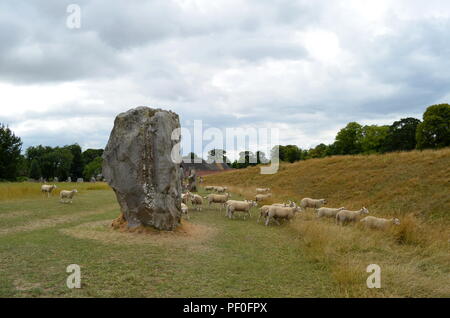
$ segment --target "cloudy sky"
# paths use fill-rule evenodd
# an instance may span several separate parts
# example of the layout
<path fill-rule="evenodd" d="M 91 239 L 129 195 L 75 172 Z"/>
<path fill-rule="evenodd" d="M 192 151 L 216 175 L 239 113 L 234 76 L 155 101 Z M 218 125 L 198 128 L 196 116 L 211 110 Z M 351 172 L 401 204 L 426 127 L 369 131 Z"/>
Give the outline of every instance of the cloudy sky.
<path fill-rule="evenodd" d="M 37 1 L 1 0 L 0 5 L 0 122 L 8 124 L 22 139 L 25 147 L 41 144 L 55 146 L 78 142 L 84 149 L 105 147 L 116 114 L 140 105 L 171 109 L 180 115 L 182 126 L 190 128 L 194 120 L 203 120 L 203 127 L 257 127 L 279 128 L 281 143 L 308 147 L 332 142 L 337 131 L 350 121 L 357 121 L 363 124 L 388 124 L 397 119 L 408 116 L 420 118 L 427 105 L 450 101 L 450 1 L 426 0 L 308 0 L 230 0 L 82 1 L 47 0 Z M 81 9 L 81 28 L 67 28 L 68 4 L 76 3 Z"/>

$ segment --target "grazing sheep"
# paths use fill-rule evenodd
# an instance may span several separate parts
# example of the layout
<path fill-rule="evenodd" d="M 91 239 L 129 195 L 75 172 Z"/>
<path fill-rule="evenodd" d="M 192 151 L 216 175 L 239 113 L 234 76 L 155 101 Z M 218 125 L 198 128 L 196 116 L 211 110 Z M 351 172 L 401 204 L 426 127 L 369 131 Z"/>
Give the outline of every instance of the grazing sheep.
<path fill-rule="evenodd" d="M 225 192 L 227 188 L 225 187 L 217 186 L 216 188 L 215 186 L 215 191 L 218 193 L 225 193 Z"/>
<path fill-rule="evenodd" d="M 279 221 L 277 220 L 281 219 L 285 219 L 290 221 L 295 217 L 295 213 L 301 211 L 300 207 L 296 206 L 294 202 L 293 207 L 289 207 L 271 206 L 270 205 L 269 210 L 266 216 L 266 220 L 265 224 L 267 227 L 269 223 L 272 218 L 278 225 L 280 225 Z"/>
<path fill-rule="evenodd" d="M 254 201 L 245 200 L 245 201 L 228 200 L 227 202 L 226 200 L 226 214 L 230 219 L 234 217 L 234 212 L 244 212 L 248 214 L 250 217 L 250 209 L 258 204 Z"/>
<path fill-rule="evenodd" d="M 182 194 L 182 203 L 187 204 L 188 204 L 188 200 L 189 201 L 192 194 L 188 191 L 188 192 Z"/>
<path fill-rule="evenodd" d="M 264 194 L 269 193 L 271 189 L 269 188 L 256 188 L 256 193 L 259 194 Z"/>
<path fill-rule="evenodd" d="M 182 215 L 185 215 L 187 219 L 189 219 L 188 210 L 188 206 L 186 204 L 182 203 L 181 204 L 181 209 Z"/>
<path fill-rule="evenodd" d="M 349 222 L 356 222 L 358 217 L 361 215 L 365 214 L 369 214 L 369 212 L 367 208 L 363 207 L 363 208 L 357 211 L 342 210 L 337 213 L 336 216 L 336 223 L 342 225 Z"/>
<path fill-rule="evenodd" d="M 316 209 L 317 215 L 317 217 L 331 217 L 335 218 L 337 213 L 340 211 L 345 209 L 345 207 L 337 208 L 330 208 L 322 207 L 318 209 Z"/>
<path fill-rule="evenodd" d="M 195 194 L 191 194 L 190 198 L 192 206 L 196 206 L 196 210 L 200 210 L 201 212 L 201 206 L 203 203 L 203 198 L 199 195 Z M 201 205 L 200 206 L 200 207 L 197 206 Z"/>
<path fill-rule="evenodd" d="M 75 193 L 79 192 L 75 189 L 71 191 L 63 190 L 60 193 L 60 202 L 65 203 L 69 202 L 72 203 L 73 198 L 75 194 Z"/>
<path fill-rule="evenodd" d="M 302 198 L 300 205 L 303 210 L 305 210 L 308 208 L 313 208 L 317 209 L 320 208 L 328 202 L 324 199 L 318 199 L 304 198 L 303 200 Z"/>
<path fill-rule="evenodd" d="M 367 216 L 360 220 L 365 226 L 370 228 L 383 230 L 387 228 L 392 225 L 400 225 L 400 220 L 397 218 L 386 219 L 384 218 L 379 218 L 371 216 Z"/>
<path fill-rule="evenodd" d="M 261 219 L 262 218 L 266 218 L 269 211 L 269 209 L 271 206 L 288 207 L 294 207 L 295 203 L 290 201 L 287 202 L 289 203 L 277 203 L 270 205 L 266 205 L 262 206 L 259 210 L 260 211 L 260 215 L 257 221 L 258 224 Z"/>
<path fill-rule="evenodd" d="M 213 186 L 206 186 L 204 187 L 205 191 L 213 191 L 215 187 Z"/>
<path fill-rule="evenodd" d="M 268 194 L 257 194 L 255 197 L 256 202 L 263 201 L 271 197 L 273 195 L 270 193 Z"/>
<path fill-rule="evenodd" d="M 42 185 L 41 188 L 41 192 L 43 193 L 47 193 L 48 197 L 50 197 L 50 194 L 51 196 L 53 190 L 57 188 L 57 186 L 55 185 Z"/>
<path fill-rule="evenodd" d="M 227 202 L 230 196 L 228 193 L 226 193 L 222 195 L 218 194 L 210 194 L 204 198 L 208 200 L 208 203 L 210 207 L 211 203 L 219 203 L 220 205 L 220 212 L 224 204 L 225 206 L 226 200 Z"/>

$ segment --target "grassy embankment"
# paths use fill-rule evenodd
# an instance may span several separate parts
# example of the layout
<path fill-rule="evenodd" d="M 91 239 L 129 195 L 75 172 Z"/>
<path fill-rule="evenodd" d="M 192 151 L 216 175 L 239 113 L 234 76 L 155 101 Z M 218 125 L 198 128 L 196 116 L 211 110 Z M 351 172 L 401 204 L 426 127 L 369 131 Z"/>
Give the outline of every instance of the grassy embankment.
<path fill-rule="evenodd" d="M 255 187 L 271 187 L 273 198 L 267 203 L 291 200 L 298 202 L 305 197 L 326 198 L 330 207 L 344 207 L 357 210 L 364 206 L 368 208 L 371 215 L 382 217 L 399 217 L 403 224 L 387 231 L 366 230 L 357 225 L 352 225 L 342 228 L 335 225 L 334 220 L 316 219 L 312 209 L 298 216 L 294 222 L 286 227 L 300 242 L 299 248 L 308 255 L 308 259 L 324 266 L 331 274 L 334 283 L 338 288 L 340 296 L 404 296 L 409 297 L 450 295 L 450 249 L 450 148 L 437 151 L 427 151 L 365 156 L 342 156 L 304 161 L 291 164 L 282 164 L 278 173 L 273 175 L 261 175 L 257 167 L 206 177 L 206 185 L 227 185 L 231 191 L 250 199 L 254 198 Z M 380 265 L 382 270 L 382 289 L 375 292 L 367 289 L 364 283 L 367 277 L 366 266 L 373 263 Z"/>

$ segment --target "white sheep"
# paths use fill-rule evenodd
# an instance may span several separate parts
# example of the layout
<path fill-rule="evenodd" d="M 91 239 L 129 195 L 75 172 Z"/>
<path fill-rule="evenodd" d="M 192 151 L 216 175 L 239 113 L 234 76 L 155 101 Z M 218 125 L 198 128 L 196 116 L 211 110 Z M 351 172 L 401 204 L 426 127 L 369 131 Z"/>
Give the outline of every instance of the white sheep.
<path fill-rule="evenodd" d="M 217 186 L 216 188 L 215 186 L 215 191 L 218 193 L 225 193 L 227 189 L 227 187 Z"/>
<path fill-rule="evenodd" d="M 264 194 L 269 193 L 271 189 L 269 188 L 256 188 L 256 194 Z"/>
<path fill-rule="evenodd" d="M 320 208 L 327 203 L 326 199 L 319 199 L 303 198 L 300 203 L 300 207 L 304 210 L 305 210 L 308 208 L 313 208 L 317 209 Z"/>
<path fill-rule="evenodd" d="M 300 207 L 296 206 L 294 202 L 293 207 L 290 207 L 270 206 L 267 214 L 266 219 L 265 225 L 268 226 L 269 223 L 272 218 L 279 226 L 280 224 L 278 220 L 283 219 L 285 219 L 290 221 L 295 217 L 295 213 L 296 213 L 301 211 Z"/>
<path fill-rule="evenodd" d="M 266 200 L 267 199 L 271 197 L 273 195 L 270 193 L 268 194 L 257 194 L 255 197 L 255 199 L 257 202 Z"/>
<path fill-rule="evenodd" d="M 188 192 L 182 194 L 182 203 L 187 204 L 190 199 L 190 198 L 192 194 L 188 191 Z"/>
<path fill-rule="evenodd" d="M 254 201 L 245 200 L 245 201 L 228 200 L 226 203 L 226 214 L 230 219 L 234 217 L 234 212 L 244 212 L 251 216 L 250 211 L 251 208 L 257 205 L 258 204 Z"/>
<path fill-rule="evenodd" d="M 220 205 L 220 212 L 222 208 L 222 207 L 228 200 L 230 196 L 228 193 L 226 193 L 222 195 L 218 194 L 210 194 L 204 198 L 208 200 L 209 207 L 212 203 L 219 203 Z"/>
<path fill-rule="evenodd" d="M 196 210 L 200 210 L 201 212 L 203 202 L 203 198 L 199 195 L 195 194 L 191 194 L 190 197 L 191 204 L 194 206 L 196 206 Z M 200 207 L 198 207 L 199 205 Z"/>
<path fill-rule="evenodd" d="M 55 185 L 42 185 L 41 188 L 41 192 L 43 193 L 47 193 L 48 197 L 50 197 L 50 194 L 51 196 L 53 190 L 57 188 L 57 186 Z"/>
<path fill-rule="evenodd" d="M 181 204 L 181 210 L 182 214 L 184 214 L 185 215 L 187 219 L 189 219 L 188 210 L 188 206 L 186 204 L 182 203 Z"/>
<path fill-rule="evenodd" d="M 277 203 L 270 205 L 264 205 L 259 209 L 260 213 L 260 215 L 257 221 L 259 223 L 262 218 L 266 218 L 269 211 L 269 208 L 272 206 L 289 207 L 293 207 L 295 203 L 290 201 L 287 202 L 289 203 Z"/>
<path fill-rule="evenodd" d="M 369 214 L 369 210 L 367 208 L 363 207 L 363 208 L 357 211 L 343 210 L 339 211 L 336 215 L 336 223 L 342 225 L 349 222 L 356 222 L 359 216 L 363 215 L 364 214 Z"/>
<path fill-rule="evenodd" d="M 322 207 L 317 209 L 316 208 L 317 216 L 318 218 L 323 217 L 331 217 L 335 218 L 337 213 L 340 211 L 345 209 L 345 207 L 337 208 L 330 208 Z"/>
<path fill-rule="evenodd" d="M 383 230 L 387 228 L 392 225 L 400 225 L 400 220 L 397 218 L 386 219 L 384 218 L 379 218 L 372 216 L 367 216 L 360 220 L 365 226 L 370 228 Z"/>
<path fill-rule="evenodd" d="M 75 189 L 71 191 L 66 190 L 62 190 L 60 193 L 60 202 L 65 203 L 69 202 L 72 203 L 73 198 L 75 194 L 75 193 L 79 192 Z"/>

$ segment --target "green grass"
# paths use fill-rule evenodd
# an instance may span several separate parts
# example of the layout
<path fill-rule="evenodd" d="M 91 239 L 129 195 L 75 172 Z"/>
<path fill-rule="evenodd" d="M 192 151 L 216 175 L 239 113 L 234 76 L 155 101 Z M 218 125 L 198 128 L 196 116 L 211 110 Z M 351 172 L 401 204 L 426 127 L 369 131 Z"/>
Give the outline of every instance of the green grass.
<path fill-rule="evenodd" d="M 186 243 L 176 239 L 164 244 L 153 244 L 154 236 L 147 236 L 136 243 L 130 242 L 118 233 L 104 226 L 94 227 L 93 233 L 113 235 L 108 240 L 102 240 L 95 236 L 80 238 L 69 234 L 82 230 L 84 225 L 103 220 L 108 221 L 119 215 L 113 192 L 109 190 L 83 191 L 72 204 L 61 204 L 55 196 L 49 199 L 37 198 L 0 202 L 0 297 L 308 297 L 326 297 L 338 292 L 326 267 L 319 263 L 308 261 L 299 247 L 300 239 L 294 236 L 286 226 L 268 228 L 256 222 L 256 210 L 251 219 L 228 220 L 218 209 L 204 207 L 202 212 L 191 212 L 190 222 L 195 225 L 202 225 L 212 230 L 206 239 Z M 68 275 L 65 270 L 69 264 L 81 265 L 82 277 L 82 289 L 68 289 L 65 282 Z M 47 222 L 56 219 L 60 222 Z"/>

